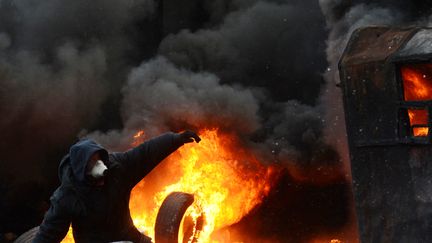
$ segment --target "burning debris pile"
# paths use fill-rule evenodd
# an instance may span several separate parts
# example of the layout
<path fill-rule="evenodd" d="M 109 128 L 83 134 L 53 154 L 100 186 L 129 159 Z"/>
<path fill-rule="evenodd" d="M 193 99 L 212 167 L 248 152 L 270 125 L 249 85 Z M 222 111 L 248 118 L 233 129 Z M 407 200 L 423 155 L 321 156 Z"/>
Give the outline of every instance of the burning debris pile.
<path fill-rule="evenodd" d="M 136 226 L 145 231 L 154 239 L 153 227 L 156 220 L 156 215 L 163 201 L 169 193 L 176 191 L 186 192 L 194 195 L 196 200 L 189 213 L 195 221 L 201 214 L 205 216 L 204 228 L 199 234 L 198 242 L 209 242 L 214 231 L 233 224 L 237 222 L 252 209 L 261 203 L 264 197 L 268 195 L 269 190 L 276 179 L 276 169 L 271 167 L 265 167 L 251 154 L 240 146 L 236 140 L 235 136 L 221 133 L 215 130 L 205 130 L 200 133 L 204 140 L 200 146 L 187 146 L 169 158 L 166 163 L 154 171 L 151 176 L 142 181 L 133 191 L 130 206 Z M 224 242 L 230 242 L 232 239 L 223 239 Z M 147 200 L 154 197 L 154 200 Z"/>

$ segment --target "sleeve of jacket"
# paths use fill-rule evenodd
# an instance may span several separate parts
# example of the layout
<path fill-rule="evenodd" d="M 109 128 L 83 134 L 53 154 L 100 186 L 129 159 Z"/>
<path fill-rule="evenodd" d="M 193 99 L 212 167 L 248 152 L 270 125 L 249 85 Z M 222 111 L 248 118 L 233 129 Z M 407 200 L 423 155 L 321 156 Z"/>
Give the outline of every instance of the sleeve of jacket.
<path fill-rule="evenodd" d="M 32 242 L 35 243 L 56 243 L 61 242 L 66 235 L 68 231 L 71 221 L 71 216 L 65 204 L 65 199 L 58 199 L 52 196 L 51 201 L 51 205 L 45 216 L 43 221 L 39 228 L 39 230 Z"/>
<path fill-rule="evenodd" d="M 164 159 L 173 152 L 183 145 L 178 134 L 172 133 L 167 133 L 160 136 L 151 139 L 143 143 L 138 146 L 127 151 L 122 153 L 113 153 L 114 159 L 118 161 L 125 168 L 126 174 L 130 180 L 133 186 L 137 184 L 146 175 L 152 170 Z"/>

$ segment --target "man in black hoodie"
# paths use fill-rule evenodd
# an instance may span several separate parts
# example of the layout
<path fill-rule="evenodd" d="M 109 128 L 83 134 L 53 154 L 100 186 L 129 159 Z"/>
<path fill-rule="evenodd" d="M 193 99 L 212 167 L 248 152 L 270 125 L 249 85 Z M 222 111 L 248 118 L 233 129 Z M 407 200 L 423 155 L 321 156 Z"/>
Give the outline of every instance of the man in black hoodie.
<path fill-rule="evenodd" d="M 51 198 L 51 206 L 46 214 L 33 243 L 43 243 L 60 242 L 65 236 L 71 223 L 74 237 L 76 243 L 103 243 L 117 241 L 131 241 L 135 243 L 151 242 L 150 238 L 139 232 L 133 224 L 129 209 L 129 199 L 132 188 L 165 158 L 185 143 L 201 141 L 199 136 L 190 130 L 180 133 L 168 133 L 147 141 L 136 147 L 125 152 L 109 153 L 100 145 L 89 139 L 82 140 L 72 146 L 69 152 L 62 160 L 59 167 L 60 186 L 53 194 Z"/>

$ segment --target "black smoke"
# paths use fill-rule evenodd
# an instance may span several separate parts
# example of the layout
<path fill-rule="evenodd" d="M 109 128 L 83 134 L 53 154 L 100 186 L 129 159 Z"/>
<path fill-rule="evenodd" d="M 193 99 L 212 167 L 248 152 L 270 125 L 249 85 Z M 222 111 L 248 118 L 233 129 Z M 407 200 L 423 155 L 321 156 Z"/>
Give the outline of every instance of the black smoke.
<path fill-rule="evenodd" d="M 269 163 L 277 163 L 287 169 L 281 188 L 291 183 L 302 185 L 295 178 L 287 175 L 293 170 L 300 170 L 303 174 L 323 177 L 323 168 L 341 168 L 345 151 L 335 152 L 343 135 L 343 114 L 339 114 L 340 97 L 334 87 L 336 64 L 350 31 L 357 26 L 369 23 L 367 17 L 381 19 L 383 23 L 394 23 L 394 7 L 340 1 L 226 0 L 208 1 L 98 0 L 94 1 L 26 0 L 0 0 L 0 115 L 1 153 L 0 176 L 2 180 L 1 231 L 21 233 L 40 220 L 50 194 L 57 185 L 56 171 L 59 160 L 78 136 L 91 136 L 111 148 L 123 148 L 137 130 L 144 129 L 149 136 L 166 131 L 187 128 L 198 129 L 204 126 L 216 127 L 238 134 L 248 146 Z M 289 208 L 291 198 L 278 195 L 297 191 L 285 188 L 274 192 L 262 211 L 254 211 L 252 223 L 273 206 L 283 207 L 276 199 L 285 200 Z M 349 205 L 344 175 L 333 192 L 316 196 L 321 200 L 340 196 L 338 203 Z M 340 210 L 329 206 L 328 215 L 337 216 L 329 231 L 335 231 L 350 220 L 349 210 Z M 312 177 L 307 186 L 311 193 L 303 191 L 304 200 L 312 199 L 319 189 Z M 29 201 L 28 210 L 34 215 L 26 217 L 18 213 Z M 287 236 L 277 231 L 271 238 L 282 240 Z M 280 214 L 290 216 L 286 207 Z M 258 225 L 259 231 L 264 230 L 266 225 Z M 325 189 L 332 192 L 332 183 Z M 28 191 L 42 191 L 35 195 Z M 12 224 L 17 217 L 20 223 Z"/>
<path fill-rule="evenodd" d="M 176 64 L 197 71 L 203 70 L 210 71 L 218 75 L 224 83 L 240 83 L 249 86 L 264 87 L 271 92 L 271 96 L 274 100 L 283 101 L 290 99 L 295 99 L 307 104 L 314 104 L 318 96 L 320 87 L 323 82 L 321 75 L 325 68 L 324 49 L 324 43 L 320 37 L 325 36 L 323 21 L 322 17 L 317 6 L 309 3 L 296 2 L 292 3 L 257 1 L 246 8 L 228 13 L 220 24 L 212 28 L 201 29 L 193 32 L 187 29 L 166 37 L 162 42 L 159 48 L 160 53 Z"/>
<path fill-rule="evenodd" d="M 147 49 L 140 47 L 138 41 L 144 37 L 134 38 L 145 24 L 154 22 L 155 6 L 154 1 L 65 1 L 1 0 L 0 5 L 0 86 L 0 130 L 1 138 L 0 151 L 2 155 L 0 175 L 3 184 L 0 232 L 21 232 L 30 226 L 28 222 L 40 221 L 40 217 L 21 215 L 21 210 L 40 211 L 38 204 L 47 200 L 54 187 L 58 182 L 56 172 L 59 159 L 66 153 L 68 148 L 82 129 L 107 128 L 121 125 L 119 110 L 119 90 L 130 66 L 138 63 L 152 53 L 144 53 Z M 34 194 L 28 191 L 40 192 L 45 200 L 36 200 Z M 130 57 L 129 53 L 140 53 L 139 62 Z M 148 30 L 149 39 L 157 34 Z M 158 46 L 155 42 L 152 49 Z M 109 118 L 109 122 L 101 121 Z"/>

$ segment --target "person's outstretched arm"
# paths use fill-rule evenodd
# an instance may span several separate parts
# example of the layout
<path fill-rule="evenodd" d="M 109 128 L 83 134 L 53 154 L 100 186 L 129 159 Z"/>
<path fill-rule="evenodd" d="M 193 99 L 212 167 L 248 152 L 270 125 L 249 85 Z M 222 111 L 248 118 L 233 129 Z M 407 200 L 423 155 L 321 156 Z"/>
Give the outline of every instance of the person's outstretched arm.
<path fill-rule="evenodd" d="M 197 134 L 191 131 L 187 131 L 180 133 L 167 133 L 149 140 L 123 153 L 113 153 L 113 157 L 125 167 L 127 174 L 131 181 L 133 186 L 137 183 L 164 159 L 173 152 L 185 143 L 198 142 L 202 139 Z"/>

